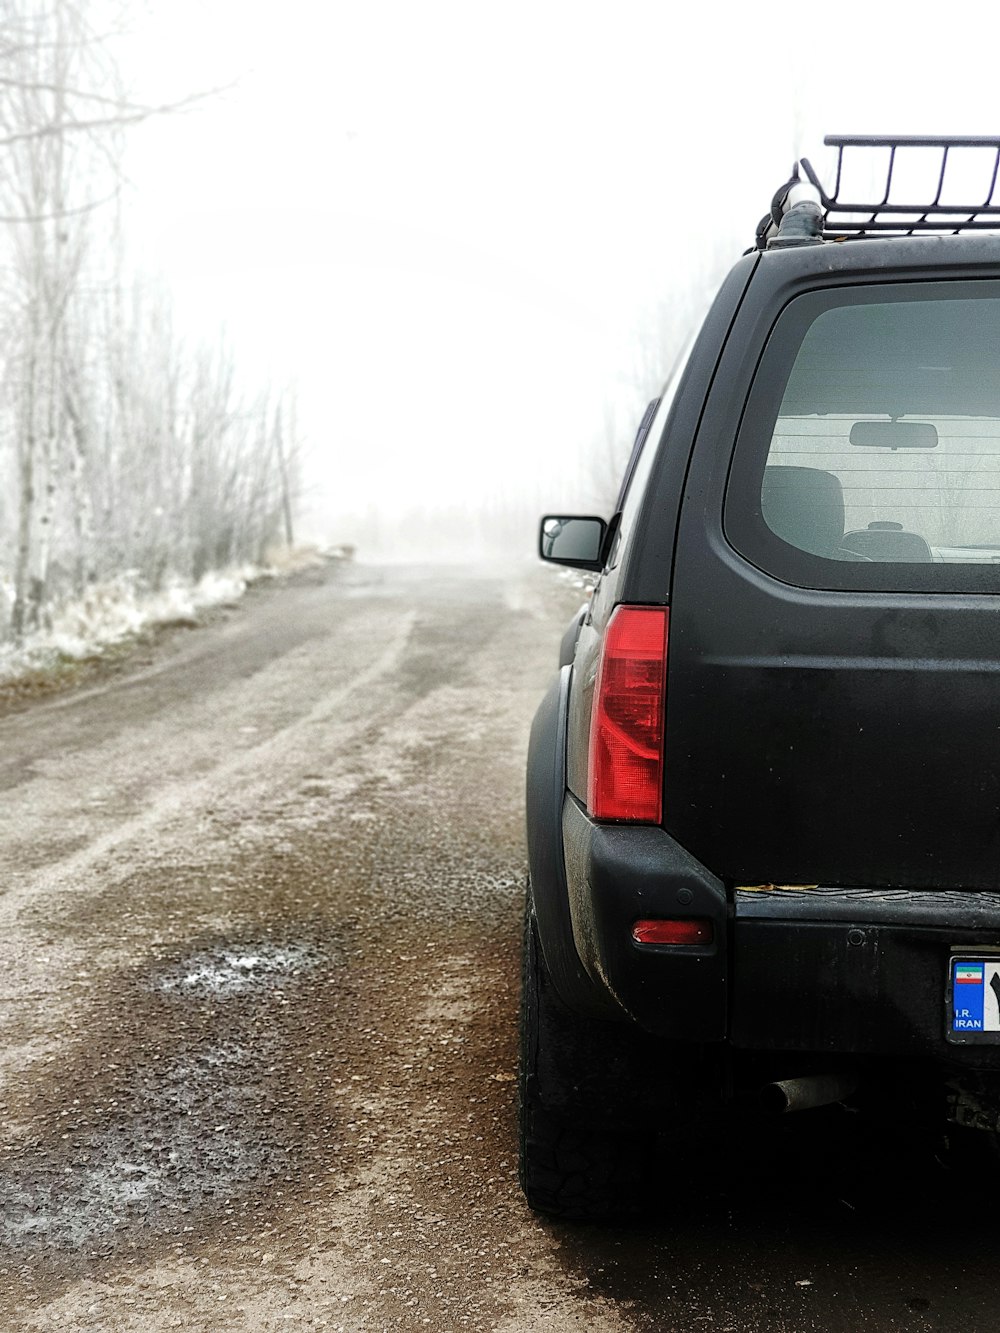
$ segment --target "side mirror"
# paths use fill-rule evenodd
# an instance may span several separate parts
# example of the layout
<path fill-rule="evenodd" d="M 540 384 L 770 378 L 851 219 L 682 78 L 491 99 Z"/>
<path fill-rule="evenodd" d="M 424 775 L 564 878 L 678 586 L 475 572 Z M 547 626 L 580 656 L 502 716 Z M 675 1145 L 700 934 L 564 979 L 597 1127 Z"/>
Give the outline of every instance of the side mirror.
<path fill-rule="evenodd" d="M 542 559 L 554 563 L 588 571 L 599 571 L 603 568 L 602 553 L 608 528 L 603 519 L 594 517 L 548 515 L 542 519 L 540 528 L 539 553 Z"/>

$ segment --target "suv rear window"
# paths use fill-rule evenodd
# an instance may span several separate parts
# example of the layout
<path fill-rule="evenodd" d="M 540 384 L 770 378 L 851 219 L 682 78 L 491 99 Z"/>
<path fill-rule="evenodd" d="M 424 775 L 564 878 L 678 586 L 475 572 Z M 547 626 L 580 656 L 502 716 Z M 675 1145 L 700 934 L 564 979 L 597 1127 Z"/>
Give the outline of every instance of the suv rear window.
<path fill-rule="evenodd" d="M 771 333 L 744 413 L 727 494 L 725 525 L 729 541 L 757 566 L 789 583 L 822 588 L 1000 592 L 1000 282 L 943 282 L 833 289 L 799 296 L 786 307 Z"/>

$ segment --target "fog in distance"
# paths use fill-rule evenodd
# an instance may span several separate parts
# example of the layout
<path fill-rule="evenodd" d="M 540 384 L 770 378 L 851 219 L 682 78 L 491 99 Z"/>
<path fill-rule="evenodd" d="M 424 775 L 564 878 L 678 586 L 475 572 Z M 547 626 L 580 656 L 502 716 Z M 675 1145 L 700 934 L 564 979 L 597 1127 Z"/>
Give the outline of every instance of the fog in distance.
<path fill-rule="evenodd" d="M 798 154 L 826 166 L 823 133 L 992 133 L 1000 128 L 991 99 L 990 43 L 968 42 L 971 27 L 996 24 L 985 4 L 964 7 L 960 33 L 868 13 L 862 31 L 849 17 L 802 6 L 756 16 L 744 7 L 714 4 L 683 9 L 642 0 L 617 6 L 343 3 L 323 8 L 298 0 L 280 7 L 158 0 L 136 29 L 131 51 L 138 81 L 166 98 L 197 89 L 226 89 L 186 112 L 143 127 L 130 148 L 131 210 L 144 258 L 173 290 L 179 319 L 193 328 L 227 326 L 245 373 L 297 384 L 304 463 L 302 523 L 317 538 L 357 541 L 362 554 L 531 557 L 535 515 L 545 509 L 605 510 L 640 417 L 730 264 L 752 242 L 754 227 Z"/>

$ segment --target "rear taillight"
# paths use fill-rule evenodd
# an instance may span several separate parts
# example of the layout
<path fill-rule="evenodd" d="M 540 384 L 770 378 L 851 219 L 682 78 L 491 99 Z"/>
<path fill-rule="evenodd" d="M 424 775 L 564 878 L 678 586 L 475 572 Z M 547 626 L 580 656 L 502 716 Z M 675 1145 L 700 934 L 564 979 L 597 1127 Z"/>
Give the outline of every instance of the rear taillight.
<path fill-rule="evenodd" d="M 659 823 L 662 815 L 664 698 L 669 614 L 664 607 L 618 607 L 607 628 L 595 686 L 589 751 L 588 810 L 596 819 Z"/>

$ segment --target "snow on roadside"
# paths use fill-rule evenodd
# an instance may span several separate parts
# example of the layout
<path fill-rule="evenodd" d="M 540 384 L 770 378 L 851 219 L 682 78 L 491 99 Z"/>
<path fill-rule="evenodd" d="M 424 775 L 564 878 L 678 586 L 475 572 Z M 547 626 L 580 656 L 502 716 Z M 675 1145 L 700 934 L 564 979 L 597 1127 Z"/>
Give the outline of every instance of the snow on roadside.
<path fill-rule="evenodd" d="M 579 589 L 589 597 L 596 587 L 597 575 L 588 571 L 579 571 L 569 568 L 560 571 L 556 576 L 557 581 L 575 589 Z"/>
<path fill-rule="evenodd" d="M 198 583 L 172 576 L 159 591 L 151 591 L 137 571 L 129 571 L 89 588 L 83 595 L 54 610 L 49 627 L 31 635 L 20 645 L 0 645 L 0 685 L 32 672 L 44 671 L 76 661 L 94 657 L 156 626 L 196 625 L 202 612 L 213 607 L 235 605 L 252 583 L 324 564 L 329 559 L 342 558 L 340 550 L 321 552 L 315 548 L 307 548 L 283 554 L 266 567 L 248 565 L 206 573 Z"/>

